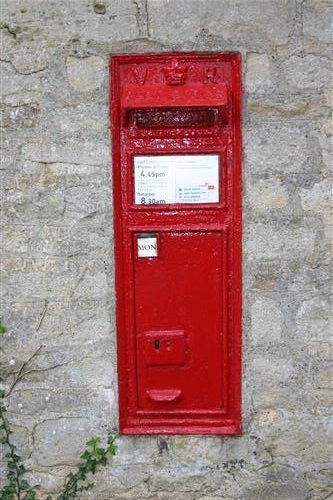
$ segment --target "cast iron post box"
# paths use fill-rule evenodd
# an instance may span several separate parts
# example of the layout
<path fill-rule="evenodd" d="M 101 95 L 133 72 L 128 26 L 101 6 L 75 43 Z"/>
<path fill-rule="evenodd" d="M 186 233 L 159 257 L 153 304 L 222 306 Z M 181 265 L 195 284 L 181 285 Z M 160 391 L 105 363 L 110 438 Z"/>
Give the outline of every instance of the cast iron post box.
<path fill-rule="evenodd" d="M 240 75 L 240 56 L 236 54 L 174 54 L 114 55 L 110 64 L 114 203 L 120 431 L 125 434 L 236 434 L 240 432 L 240 341 L 241 319 L 241 168 L 240 106 L 241 98 Z"/>

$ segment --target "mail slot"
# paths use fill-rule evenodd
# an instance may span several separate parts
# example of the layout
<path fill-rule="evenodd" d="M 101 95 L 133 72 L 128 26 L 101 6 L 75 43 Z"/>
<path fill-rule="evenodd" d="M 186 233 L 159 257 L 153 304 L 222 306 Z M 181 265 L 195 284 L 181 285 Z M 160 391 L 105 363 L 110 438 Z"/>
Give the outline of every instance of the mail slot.
<path fill-rule="evenodd" d="M 110 76 L 116 279 L 118 364 L 120 431 L 124 434 L 238 434 L 241 430 L 240 406 L 241 352 L 241 148 L 240 124 L 241 104 L 240 54 L 173 54 L 118 55 L 111 58 Z"/>

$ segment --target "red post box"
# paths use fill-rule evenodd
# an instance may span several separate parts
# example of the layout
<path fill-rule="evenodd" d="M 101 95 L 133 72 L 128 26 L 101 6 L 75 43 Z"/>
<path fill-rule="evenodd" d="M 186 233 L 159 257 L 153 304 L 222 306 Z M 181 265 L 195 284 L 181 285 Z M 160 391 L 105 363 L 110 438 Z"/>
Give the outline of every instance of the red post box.
<path fill-rule="evenodd" d="M 110 64 L 114 202 L 120 431 L 125 434 L 236 434 L 240 432 L 240 365 L 241 298 L 241 162 L 240 112 L 241 108 L 240 59 L 238 54 L 174 54 L 123 55 L 114 56 Z"/>

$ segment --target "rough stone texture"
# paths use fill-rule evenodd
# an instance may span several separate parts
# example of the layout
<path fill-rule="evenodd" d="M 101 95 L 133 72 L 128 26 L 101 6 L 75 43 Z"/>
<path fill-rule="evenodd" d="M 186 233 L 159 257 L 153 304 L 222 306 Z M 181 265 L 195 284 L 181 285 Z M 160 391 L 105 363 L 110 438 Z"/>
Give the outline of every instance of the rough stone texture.
<path fill-rule="evenodd" d="M 244 94 L 243 119 L 244 296 L 243 307 L 243 433 L 240 437 L 176 436 L 119 437 L 118 452 L 109 467 L 99 473 L 95 490 L 81 496 L 96 500 L 325 500 L 333 494 L 330 478 L 330 416 L 332 376 L 330 370 L 330 264 L 332 216 L 330 209 L 332 140 L 330 58 L 332 3 L 324 0 L 212 0 L 206 3 L 201 0 L 71 0 L 3 0 L 1 6 L 1 99 L 0 103 L 2 231 L 1 244 L 1 313 L 9 331 L 2 341 L 2 371 L 9 385 L 23 363 L 39 349 L 26 368 L 32 371 L 17 383 L 8 399 L 8 414 L 14 430 L 14 438 L 29 469 L 29 478 L 45 494 L 58 492 L 90 435 L 103 435 L 117 427 L 117 384 L 113 273 L 113 247 L 108 104 L 108 58 L 111 53 L 184 50 L 241 51 L 243 59 Z"/>

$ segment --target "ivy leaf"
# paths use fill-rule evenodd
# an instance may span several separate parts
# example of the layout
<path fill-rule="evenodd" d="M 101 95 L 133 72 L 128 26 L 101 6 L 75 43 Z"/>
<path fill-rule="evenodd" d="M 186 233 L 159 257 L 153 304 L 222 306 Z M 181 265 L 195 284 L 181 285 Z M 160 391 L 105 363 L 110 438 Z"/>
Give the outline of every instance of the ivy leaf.
<path fill-rule="evenodd" d="M 23 480 L 20 482 L 20 486 L 21 490 L 28 490 L 30 487 L 29 483 L 25 480 Z"/>
<path fill-rule="evenodd" d="M 19 465 L 18 470 L 18 474 L 21 475 L 25 473 L 26 471 L 26 467 L 25 469 L 24 465 Z"/>
<path fill-rule="evenodd" d="M 25 496 L 24 495 L 23 500 L 37 500 L 36 493 L 34 491 L 31 491 L 27 492 Z"/>
<path fill-rule="evenodd" d="M 87 446 L 94 447 L 102 440 L 98 437 L 95 438 L 92 438 L 88 441 L 86 443 Z"/>

